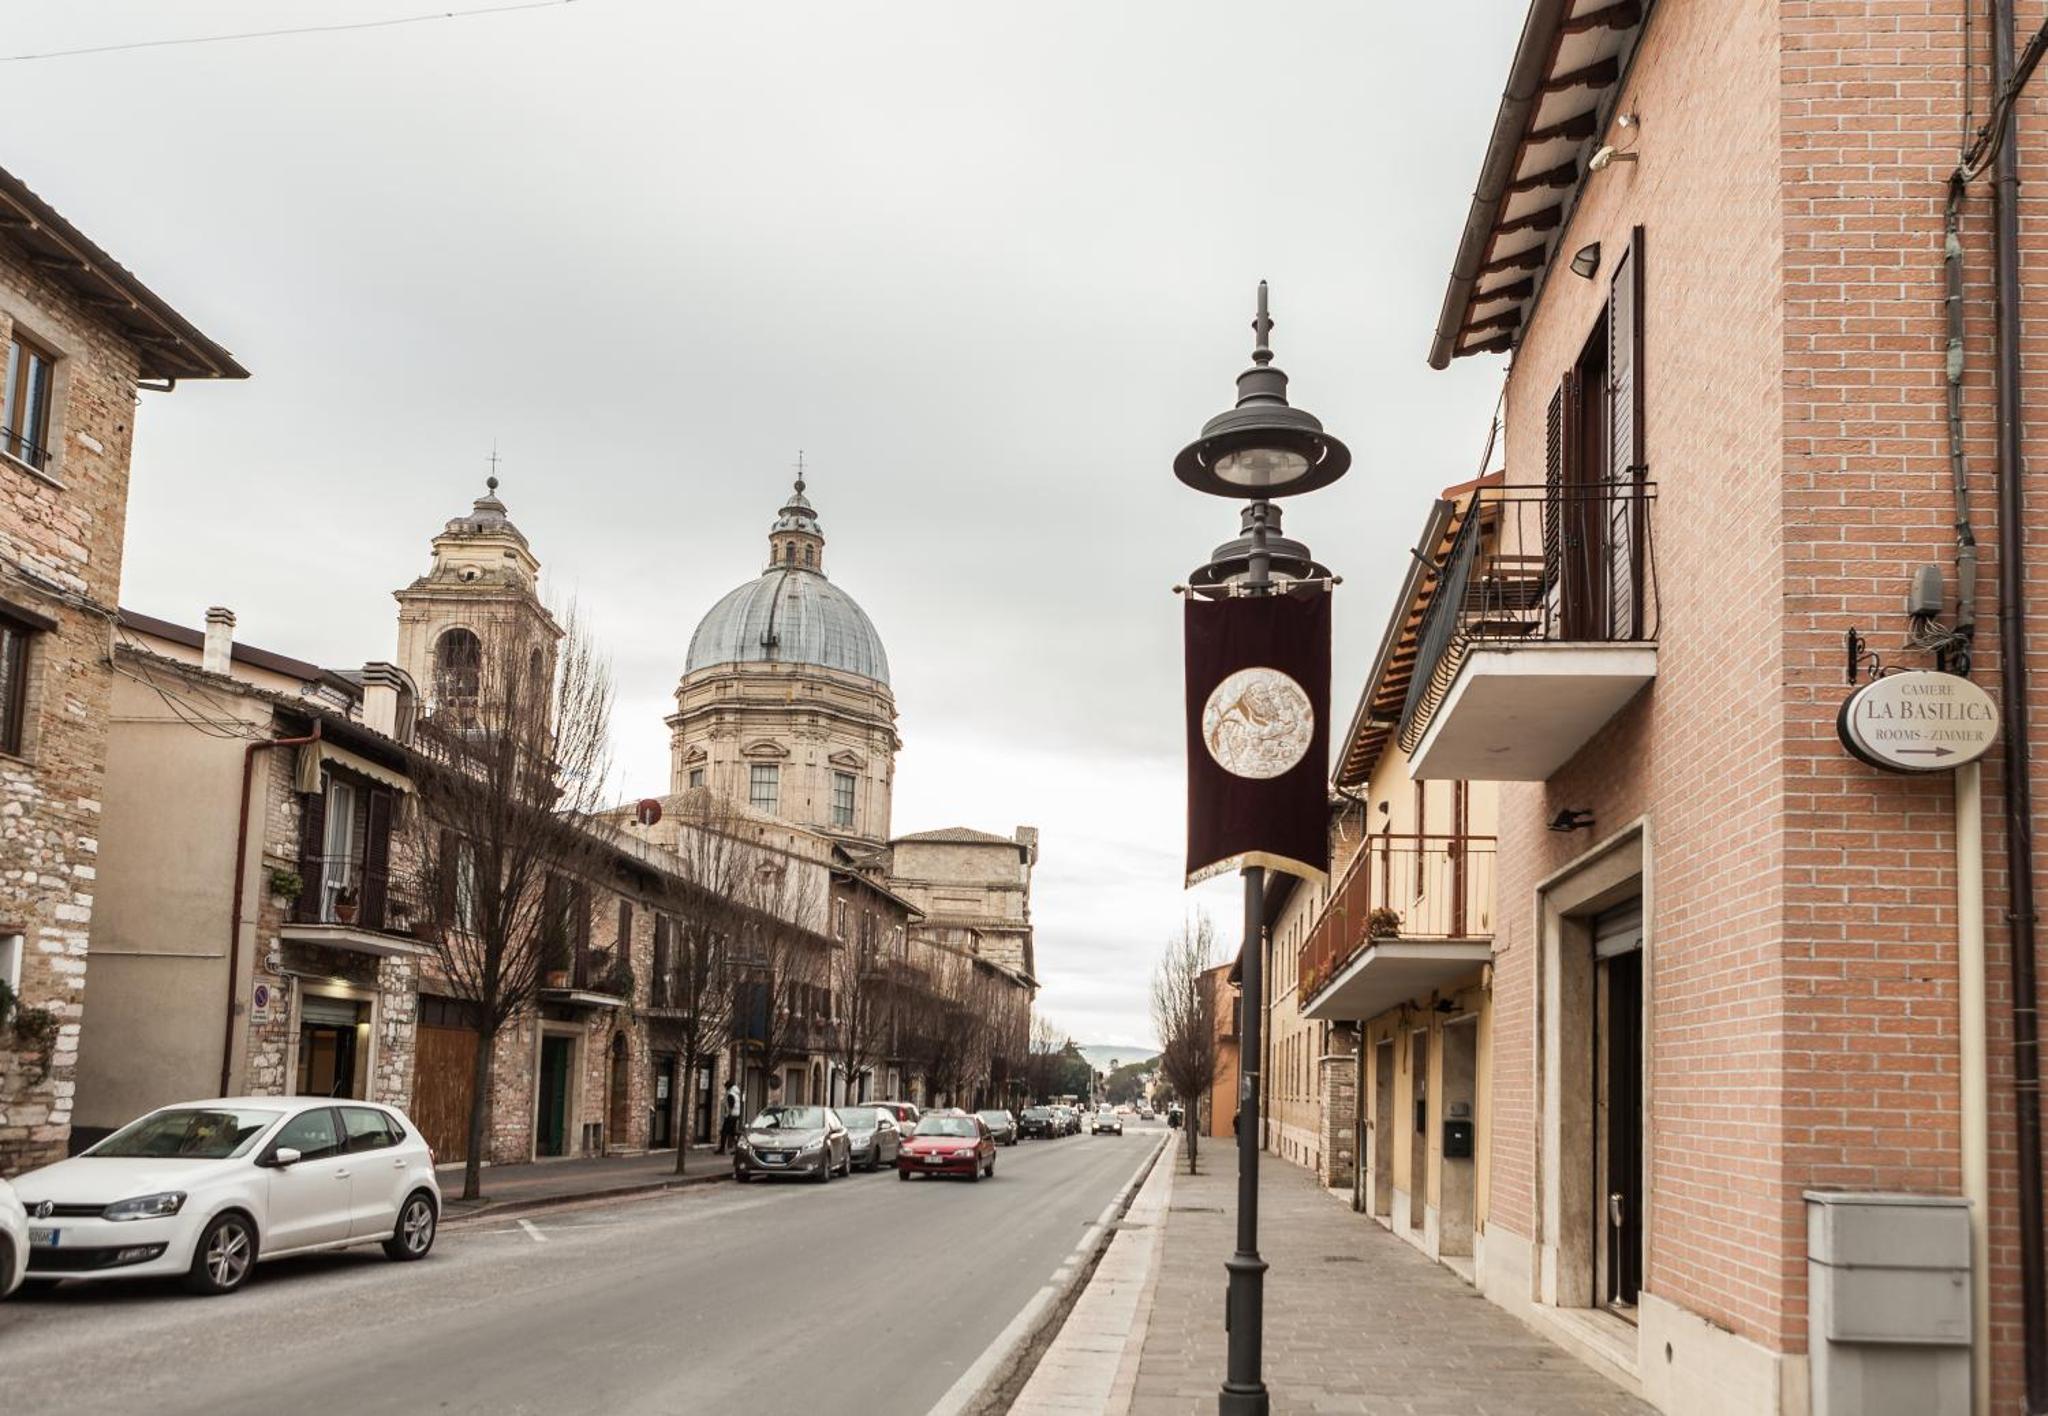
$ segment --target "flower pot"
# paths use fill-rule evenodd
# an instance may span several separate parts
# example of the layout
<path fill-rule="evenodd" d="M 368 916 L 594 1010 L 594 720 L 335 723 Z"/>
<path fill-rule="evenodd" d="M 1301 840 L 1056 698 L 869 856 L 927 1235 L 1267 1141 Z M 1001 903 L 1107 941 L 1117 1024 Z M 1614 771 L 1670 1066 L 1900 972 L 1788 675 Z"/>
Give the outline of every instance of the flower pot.
<path fill-rule="evenodd" d="M 337 921 L 341 923 L 353 923 L 357 917 L 358 905 L 352 902 L 336 901 L 333 907 L 334 914 Z"/>
<path fill-rule="evenodd" d="M 545 977 L 545 986 L 550 989 L 561 990 L 569 987 L 570 974 L 568 970 L 554 970 L 548 972 Z"/>

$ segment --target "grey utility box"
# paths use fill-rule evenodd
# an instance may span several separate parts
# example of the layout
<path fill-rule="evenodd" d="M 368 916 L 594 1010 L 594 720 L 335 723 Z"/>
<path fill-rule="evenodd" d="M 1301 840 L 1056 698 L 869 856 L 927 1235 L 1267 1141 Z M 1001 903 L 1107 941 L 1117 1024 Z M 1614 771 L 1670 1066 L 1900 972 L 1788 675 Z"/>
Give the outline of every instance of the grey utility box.
<path fill-rule="evenodd" d="M 1969 1203 L 1957 1196 L 1808 1191 L 1809 1341 L 1813 1416 L 1968 1416 L 1971 1410 L 1971 1307 Z"/>

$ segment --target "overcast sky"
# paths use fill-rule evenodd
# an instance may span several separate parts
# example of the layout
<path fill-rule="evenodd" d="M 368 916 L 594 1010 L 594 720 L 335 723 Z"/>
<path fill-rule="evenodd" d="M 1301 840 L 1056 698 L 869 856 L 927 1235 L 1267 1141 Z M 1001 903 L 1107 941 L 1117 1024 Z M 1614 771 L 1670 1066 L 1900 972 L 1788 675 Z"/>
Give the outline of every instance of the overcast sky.
<path fill-rule="evenodd" d="M 1183 894 L 1179 580 L 1236 529 L 1235 506 L 1182 488 L 1170 458 L 1230 396 L 1248 354 L 1255 281 L 1272 281 L 1278 357 L 1294 393 L 1355 451 L 1346 481 L 1287 507 L 1287 526 L 1338 571 L 1335 716 L 1347 718 L 1432 491 L 1476 473 L 1502 363 L 1482 358 L 1436 374 L 1423 358 L 1523 11 L 1521 0 L 1372 3 L 698 3 L 693 0 L 577 0 L 565 7 L 379 29 L 0 64 L 11 115 L 3 163 L 246 364 L 252 380 L 143 395 L 122 603 L 187 624 L 225 603 L 247 641 L 341 667 L 394 653 L 394 590 L 423 570 L 432 533 L 478 494 L 495 439 L 505 502 L 541 557 L 551 600 L 577 599 L 616 662 L 622 791 L 665 791 L 670 700 L 693 626 L 717 597 L 763 568 L 766 531 L 804 448 L 834 579 L 863 603 L 886 640 L 902 719 L 895 829 L 1041 827 L 1034 905 L 1043 1011 L 1083 1042 L 1148 1042 L 1147 976 L 1183 910 L 1207 904 L 1235 942 L 1237 882 Z M 0 54 L 473 8 L 479 0 L 1 0 Z"/>

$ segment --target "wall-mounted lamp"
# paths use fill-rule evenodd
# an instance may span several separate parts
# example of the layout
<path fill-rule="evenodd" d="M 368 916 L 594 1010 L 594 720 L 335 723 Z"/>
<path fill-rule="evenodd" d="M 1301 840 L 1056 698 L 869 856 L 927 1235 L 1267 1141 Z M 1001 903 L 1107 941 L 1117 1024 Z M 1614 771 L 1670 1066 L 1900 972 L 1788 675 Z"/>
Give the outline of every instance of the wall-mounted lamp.
<path fill-rule="evenodd" d="M 1386 801 L 1382 801 L 1378 805 L 1377 809 L 1380 814 L 1385 815 L 1389 813 L 1390 809 L 1390 803 Z"/>
<path fill-rule="evenodd" d="M 1551 832 L 1567 833 L 1582 829 L 1591 829 L 1595 820 L 1594 814 L 1591 810 L 1566 808 L 1560 811 L 1547 826 Z"/>
<path fill-rule="evenodd" d="M 1439 998 L 1433 1005 L 1433 1010 L 1439 1014 L 1455 1014 L 1458 1010 L 1458 1006 L 1454 1001 L 1444 998 Z"/>
<path fill-rule="evenodd" d="M 1588 280 L 1592 279 L 1599 268 L 1601 253 L 1601 245 L 1596 241 L 1579 248 L 1570 259 L 1569 268 L 1575 275 Z"/>
<path fill-rule="evenodd" d="M 1612 145 L 1607 145 L 1596 151 L 1588 162 L 1589 172 L 1602 172 L 1613 163 L 1619 161 L 1636 162 L 1639 156 L 1634 152 L 1619 149 Z"/>

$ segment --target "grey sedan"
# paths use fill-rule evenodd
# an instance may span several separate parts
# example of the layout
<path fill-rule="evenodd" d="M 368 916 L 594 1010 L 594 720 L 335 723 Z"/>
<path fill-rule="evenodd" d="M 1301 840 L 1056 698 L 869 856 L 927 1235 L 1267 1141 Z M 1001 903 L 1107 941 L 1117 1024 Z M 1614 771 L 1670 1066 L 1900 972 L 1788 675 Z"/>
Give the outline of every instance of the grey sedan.
<path fill-rule="evenodd" d="M 740 1138 L 734 1156 L 735 1180 L 743 1183 L 756 1177 L 800 1175 L 821 1184 L 829 1182 L 833 1175 L 851 1173 L 851 1149 L 848 1129 L 831 1109 L 817 1106 L 772 1105 L 761 1111 Z"/>
<path fill-rule="evenodd" d="M 901 1149 L 902 1131 L 891 1111 L 871 1105 L 851 1104 L 837 1109 L 837 1113 L 847 1128 L 850 1152 L 850 1163 L 868 1172 L 874 1172 L 885 1166 L 894 1167 Z"/>
<path fill-rule="evenodd" d="M 976 1113 L 990 1129 L 993 1139 L 1000 1145 L 1008 1146 L 1017 1144 L 1019 1137 L 1019 1125 L 1016 1117 L 1006 1109 L 997 1108 L 984 1110 Z"/>

